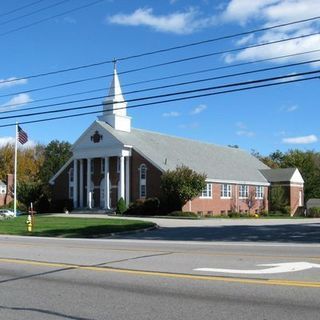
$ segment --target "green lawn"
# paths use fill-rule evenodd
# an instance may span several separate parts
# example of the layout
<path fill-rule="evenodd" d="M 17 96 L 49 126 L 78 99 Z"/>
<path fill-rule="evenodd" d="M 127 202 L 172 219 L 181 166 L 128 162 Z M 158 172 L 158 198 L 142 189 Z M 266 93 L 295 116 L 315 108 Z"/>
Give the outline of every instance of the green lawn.
<path fill-rule="evenodd" d="M 63 237 L 68 238 L 78 237 L 81 238 L 90 238 L 103 237 L 115 232 L 131 231 L 154 226 L 154 223 L 134 220 L 91 218 L 54 217 L 47 217 L 37 216 L 35 219 L 35 225 L 32 232 L 27 232 L 26 216 L 20 216 L 16 218 L 8 220 L 0 220 L 0 234 L 31 236 Z"/>

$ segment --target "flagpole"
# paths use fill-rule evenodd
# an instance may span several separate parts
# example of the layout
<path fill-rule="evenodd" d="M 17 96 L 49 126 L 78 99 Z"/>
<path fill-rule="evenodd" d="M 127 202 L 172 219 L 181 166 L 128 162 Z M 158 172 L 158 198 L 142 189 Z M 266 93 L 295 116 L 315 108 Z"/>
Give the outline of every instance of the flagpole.
<path fill-rule="evenodd" d="M 17 207 L 17 157 L 18 139 L 18 124 L 16 121 L 16 131 L 15 144 L 15 148 L 14 165 L 14 214 L 16 217 Z"/>

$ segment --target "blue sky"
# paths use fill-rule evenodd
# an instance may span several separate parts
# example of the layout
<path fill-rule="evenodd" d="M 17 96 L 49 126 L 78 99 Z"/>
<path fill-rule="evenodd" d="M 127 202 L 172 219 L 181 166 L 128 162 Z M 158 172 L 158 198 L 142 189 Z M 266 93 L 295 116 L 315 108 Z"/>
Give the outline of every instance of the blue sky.
<path fill-rule="evenodd" d="M 24 18 L 19 17 L 61 1 L 44 0 L 27 8 L 8 14 L 8 12 L 22 6 L 21 1 L 14 0 L 1 3 L 0 19 L 1 59 L 0 79 L 5 80 L 97 62 L 175 46 L 320 15 L 320 2 L 316 0 L 250 0 L 200 1 L 166 0 L 160 1 L 106 0 L 91 6 L 15 32 L 5 33 L 34 22 L 90 3 L 95 0 L 72 0 Z M 285 151 L 294 148 L 319 151 L 319 109 L 318 104 L 319 80 L 312 80 L 293 84 L 200 98 L 128 110 L 135 127 L 222 145 L 237 145 L 249 151 L 253 148 L 263 154 L 267 154 L 278 149 Z M 320 35 L 258 48 L 244 50 L 231 54 L 219 55 L 121 75 L 120 79 L 124 92 L 180 82 L 200 79 L 302 61 L 320 59 L 320 53 L 307 54 L 284 59 L 215 71 L 145 84 L 125 86 L 134 82 L 152 79 L 256 60 L 320 49 Z M 96 67 L 44 77 L 0 84 L 0 96 L 9 95 L 0 99 L 0 111 L 17 110 L 23 112 L 24 108 L 84 98 L 102 96 L 107 93 L 111 78 L 107 78 L 27 93 L 22 91 L 84 78 L 110 74 L 112 70 L 112 64 L 104 64 Z M 197 55 L 312 33 L 319 31 L 319 22 L 315 21 L 248 36 L 219 41 L 175 51 L 119 62 L 117 66 L 119 72 Z M 73 143 L 96 118 L 95 114 L 62 120 L 22 125 L 32 141 L 46 143 L 54 139 L 65 140 Z M 315 64 L 229 78 L 180 87 L 127 95 L 127 99 L 236 82 L 288 74 L 294 77 L 295 73 L 316 70 L 320 66 Z M 45 99 L 67 94 L 104 88 L 102 91 L 68 98 L 58 98 L 40 103 L 33 100 Z M 14 127 L 0 128 L 0 145 L 13 139 Z M 0 120 L 1 124 L 41 118 L 28 118 L 18 117 L 10 120 Z M 69 106 L 80 106 L 102 101 L 98 100 Z M 15 107 L 7 106 L 17 102 L 22 104 Z M 31 0 L 25 0 L 23 5 L 35 2 Z"/>

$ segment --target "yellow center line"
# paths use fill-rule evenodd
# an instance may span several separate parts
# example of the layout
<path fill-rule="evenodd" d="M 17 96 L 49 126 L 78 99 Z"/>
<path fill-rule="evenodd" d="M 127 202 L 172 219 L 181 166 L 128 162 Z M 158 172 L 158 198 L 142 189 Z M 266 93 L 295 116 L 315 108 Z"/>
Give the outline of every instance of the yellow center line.
<path fill-rule="evenodd" d="M 124 248 L 97 247 L 74 246 L 66 245 L 65 248 L 84 250 L 97 251 L 105 251 L 128 252 L 144 252 L 161 253 L 165 253 L 169 252 L 173 254 L 192 255 L 209 256 L 216 257 L 223 256 L 249 257 L 263 259 L 275 258 L 276 259 L 288 259 L 296 261 L 298 260 L 305 259 L 311 260 L 320 261 L 320 257 L 298 256 L 271 255 L 265 254 L 259 254 L 237 253 L 217 253 L 202 251 L 185 251 L 163 250 L 154 249 L 134 248 L 135 249 Z M 43 248 L 45 246 L 42 244 L 34 244 L 8 243 L 0 244 L 0 247 L 16 246 L 17 247 L 39 247 Z M 51 245 L 50 245 L 50 247 L 56 247 Z"/>
<path fill-rule="evenodd" d="M 48 262 L 44 262 L 29 260 L 22 260 L 14 259 L 0 258 L 0 262 L 5 263 L 11 263 L 24 265 L 28 265 L 48 267 L 54 267 L 67 268 L 80 270 L 100 272 L 119 273 L 132 275 L 160 277 L 182 279 L 208 281 L 232 283 L 250 284 L 261 285 L 284 286 L 296 287 L 313 288 L 320 288 L 320 282 L 302 281 L 291 280 L 281 279 L 260 279 L 240 278 L 217 276 L 196 275 L 190 274 L 183 274 L 166 272 L 152 271 L 135 270 L 131 269 L 125 269 L 105 267 L 85 266 L 61 263 Z"/>

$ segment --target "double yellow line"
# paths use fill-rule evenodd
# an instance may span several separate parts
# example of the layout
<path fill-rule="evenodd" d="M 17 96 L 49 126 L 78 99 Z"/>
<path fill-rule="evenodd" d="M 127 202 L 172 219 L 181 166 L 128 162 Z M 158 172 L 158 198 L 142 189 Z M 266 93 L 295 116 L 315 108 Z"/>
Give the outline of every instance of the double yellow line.
<path fill-rule="evenodd" d="M 0 263 L 11 263 L 23 265 L 29 265 L 42 267 L 65 268 L 80 270 L 99 272 L 106 272 L 119 273 L 131 275 L 160 277 L 192 280 L 209 281 L 220 282 L 235 283 L 246 284 L 261 285 L 284 286 L 298 287 L 311 288 L 320 288 L 320 282 L 300 281 L 276 279 L 260 279 L 240 278 L 217 276 L 212 276 L 185 274 L 151 271 L 147 271 L 115 268 L 105 267 L 85 266 L 61 263 L 49 262 L 45 262 L 29 260 L 24 260 L 5 258 L 0 258 Z"/>

